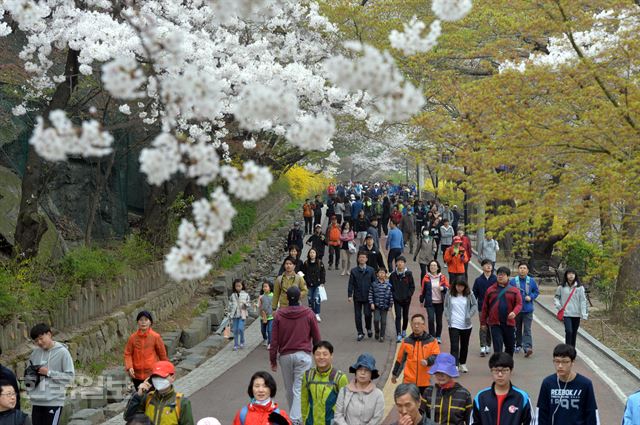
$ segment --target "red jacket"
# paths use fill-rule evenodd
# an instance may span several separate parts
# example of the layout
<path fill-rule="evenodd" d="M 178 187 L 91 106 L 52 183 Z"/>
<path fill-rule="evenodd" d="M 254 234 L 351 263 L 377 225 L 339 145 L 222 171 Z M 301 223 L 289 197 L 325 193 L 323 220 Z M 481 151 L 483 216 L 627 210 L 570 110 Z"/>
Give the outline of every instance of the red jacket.
<path fill-rule="evenodd" d="M 466 234 L 461 237 L 462 239 L 462 245 L 465 249 L 466 252 L 468 256 L 468 258 L 467 263 L 471 260 L 473 253 L 470 239 Z"/>
<path fill-rule="evenodd" d="M 456 256 L 454 250 L 456 245 L 452 245 L 444 252 L 444 260 L 447 264 L 449 274 L 450 273 L 460 274 L 465 273 L 465 264 L 469 262 L 469 258 L 467 252 L 461 244 L 459 247 L 459 252 Z"/>
<path fill-rule="evenodd" d="M 132 334 L 129 338 L 125 348 L 124 355 L 125 368 L 127 371 L 132 368 L 134 369 L 135 379 L 144 380 L 150 376 L 153 366 L 159 360 L 169 361 L 164 343 L 160 335 L 151 329 L 146 332 L 144 333 L 138 331 Z"/>
<path fill-rule="evenodd" d="M 499 310 L 499 305 L 500 301 L 498 297 L 503 288 L 496 283 L 489 287 L 485 295 L 480 318 L 481 325 L 500 325 Z M 507 314 L 514 312 L 516 316 L 522 310 L 522 299 L 520 291 L 514 286 L 507 283 L 506 288 L 507 290 L 504 296 L 507 302 Z M 506 325 L 510 326 L 515 326 L 515 318 L 513 319 L 507 319 Z"/>
<path fill-rule="evenodd" d="M 242 409 L 239 410 L 234 418 L 233 425 L 269 425 L 268 417 L 271 412 L 278 408 L 278 403 L 272 402 L 264 406 L 262 405 L 251 403 L 247 405 L 247 411 L 244 423 L 240 420 L 240 416 Z M 283 416 L 287 421 L 291 422 L 288 416 L 284 410 L 279 410 L 279 414 Z"/>
<path fill-rule="evenodd" d="M 302 306 L 289 306 L 278 309 L 274 315 L 272 327 L 272 338 L 270 348 L 270 361 L 272 366 L 276 366 L 278 352 L 281 355 L 302 351 L 309 353 L 312 352 L 313 343 L 317 342 L 321 340 L 318 324 L 314 313 L 310 308 Z"/>

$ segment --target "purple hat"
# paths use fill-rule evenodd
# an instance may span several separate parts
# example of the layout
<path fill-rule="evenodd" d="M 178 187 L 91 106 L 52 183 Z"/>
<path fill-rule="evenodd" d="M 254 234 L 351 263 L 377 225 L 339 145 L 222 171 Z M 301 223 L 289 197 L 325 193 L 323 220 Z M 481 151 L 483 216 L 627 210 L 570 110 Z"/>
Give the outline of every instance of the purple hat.
<path fill-rule="evenodd" d="M 456 361 L 454 356 L 448 353 L 442 353 L 437 355 L 434 363 L 431 367 L 429 371 L 430 375 L 440 372 L 454 378 L 459 377 L 459 373 L 456 365 Z"/>

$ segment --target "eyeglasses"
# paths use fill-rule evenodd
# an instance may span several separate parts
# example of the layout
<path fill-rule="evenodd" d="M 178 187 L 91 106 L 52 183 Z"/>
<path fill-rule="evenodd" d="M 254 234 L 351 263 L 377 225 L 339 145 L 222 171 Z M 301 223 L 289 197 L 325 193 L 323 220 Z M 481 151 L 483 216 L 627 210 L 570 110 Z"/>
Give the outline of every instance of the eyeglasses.
<path fill-rule="evenodd" d="M 503 375 L 511 372 L 511 369 L 507 368 L 492 368 L 491 371 L 492 374 L 499 375 Z"/>
<path fill-rule="evenodd" d="M 14 392 L 10 392 L 12 393 L 4 393 L 0 394 L 0 397 L 6 397 L 8 398 L 17 397 L 17 394 Z"/>

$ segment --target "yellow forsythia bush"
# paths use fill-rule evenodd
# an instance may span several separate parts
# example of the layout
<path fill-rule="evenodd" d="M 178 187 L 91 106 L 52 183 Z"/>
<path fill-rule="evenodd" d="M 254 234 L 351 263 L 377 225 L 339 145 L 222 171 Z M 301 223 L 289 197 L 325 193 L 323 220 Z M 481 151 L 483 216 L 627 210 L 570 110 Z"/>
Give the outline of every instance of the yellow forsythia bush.
<path fill-rule="evenodd" d="M 287 180 L 290 188 L 291 195 L 297 200 L 303 200 L 307 198 L 311 198 L 318 194 L 324 195 L 328 186 L 332 179 L 328 178 L 321 173 L 317 174 L 312 172 L 301 166 L 295 165 L 286 172 L 284 176 Z"/>

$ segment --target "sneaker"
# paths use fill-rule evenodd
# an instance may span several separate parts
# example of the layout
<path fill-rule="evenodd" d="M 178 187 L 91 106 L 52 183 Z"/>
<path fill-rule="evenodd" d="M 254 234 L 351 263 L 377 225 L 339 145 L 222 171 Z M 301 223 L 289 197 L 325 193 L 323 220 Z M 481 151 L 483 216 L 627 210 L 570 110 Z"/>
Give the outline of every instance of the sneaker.
<path fill-rule="evenodd" d="M 530 357 L 533 353 L 533 352 L 532 348 L 528 348 L 526 351 L 525 356 L 523 357 L 527 358 Z"/>
<path fill-rule="evenodd" d="M 438 344 L 442 344 L 442 342 L 441 337 L 437 337 L 436 340 L 437 338 Z"/>
<path fill-rule="evenodd" d="M 238 351 L 239 347 L 234 345 L 233 350 L 234 351 Z"/>
<path fill-rule="evenodd" d="M 364 334 L 358 334 L 357 337 L 357 341 L 362 341 L 364 338 Z"/>
<path fill-rule="evenodd" d="M 239 348 L 242 349 L 244 349 L 244 344 L 240 344 Z"/>
<path fill-rule="evenodd" d="M 379 342 L 383 343 L 385 342 L 385 338 L 386 337 L 382 336 L 378 338 Z"/>
<path fill-rule="evenodd" d="M 467 364 L 461 364 L 459 367 L 459 371 L 463 372 L 464 373 L 468 373 L 468 369 L 466 365 Z"/>
<path fill-rule="evenodd" d="M 315 315 L 317 322 L 321 322 L 322 320 L 319 314 L 317 314 Z"/>
<path fill-rule="evenodd" d="M 268 345 L 268 341 L 266 340 L 263 341 L 263 346 L 267 347 Z"/>
<path fill-rule="evenodd" d="M 373 334 L 374 333 L 369 330 L 367 332 L 367 334 L 368 338 L 372 338 Z"/>
<path fill-rule="evenodd" d="M 485 346 L 484 349 L 485 347 L 485 352 L 487 355 L 491 353 L 492 350 L 490 346 Z"/>
<path fill-rule="evenodd" d="M 398 343 L 402 342 L 402 335 L 397 335 L 396 342 Z"/>
<path fill-rule="evenodd" d="M 405 338 L 406 336 L 406 331 L 403 330 L 401 334 L 402 338 Z"/>
<path fill-rule="evenodd" d="M 517 346 L 516 345 L 515 350 L 514 352 L 516 353 L 520 353 L 522 351 L 522 347 L 521 346 Z"/>
<path fill-rule="evenodd" d="M 270 344 L 267 345 L 267 350 L 270 350 Z"/>
<path fill-rule="evenodd" d="M 481 357 L 485 357 L 486 354 L 485 347 L 481 347 L 480 354 Z"/>
<path fill-rule="evenodd" d="M 379 340 L 380 339 L 380 335 L 377 333 L 375 333 L 375 337 L 374 338 L 375 340 Z"/>
<path fill-rule="evenodd" d="M 444 263 L 444 268 L 448 268 L 448 267 L 446 263 Z"/>

